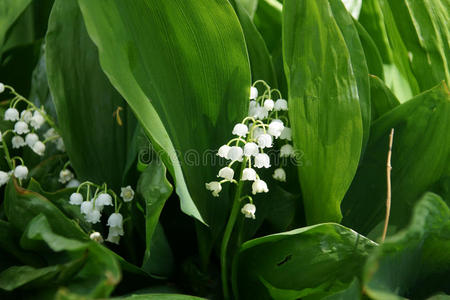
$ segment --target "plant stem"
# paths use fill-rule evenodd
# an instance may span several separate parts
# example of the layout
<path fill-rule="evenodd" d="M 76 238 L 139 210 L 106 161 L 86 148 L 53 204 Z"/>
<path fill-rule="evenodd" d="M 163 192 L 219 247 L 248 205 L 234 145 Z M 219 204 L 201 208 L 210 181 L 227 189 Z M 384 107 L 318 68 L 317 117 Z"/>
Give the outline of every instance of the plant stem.
<path fill-rule="evenodd" d="M 387 188 L 386 209 L 386 213 L 384 226 L 383 233 L 381 239 L 382 242 L 384 242 L 387 232 L 390 214 L 391 202 L 391 173 L 392 167 L 391 162 L 392 150 L 394 131 L 393 127 L 390 132 L 389 141 L 389 149 L 388 153 L 386 169 L 387 181 Z"/>
<path fill-rule="evenodd" d="M 230 299 L 229 288 L 228 283 L 227 254 L 228 244 L 237 218 L 239 213 L 240 205 L 240 200 L 244 182 L 243 181 L 239 181 L 233 201 L 231 212 L 225 230 L 221 246 L 221 275 L 223 294 L 225 300 Z M 242 165 L 239 178 L 241 178 L 243 170 L 245 167 L 247 162 L 247 158 L 245 158 Z"/>

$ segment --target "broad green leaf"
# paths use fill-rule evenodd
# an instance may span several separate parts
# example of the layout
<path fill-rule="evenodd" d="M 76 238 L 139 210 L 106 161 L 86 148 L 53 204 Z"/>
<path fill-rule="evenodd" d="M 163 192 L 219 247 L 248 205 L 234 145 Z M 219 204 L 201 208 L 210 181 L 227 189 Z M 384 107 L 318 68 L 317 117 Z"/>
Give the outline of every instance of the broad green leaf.
<path fill-rule="evenodd" d="M 354 23 L 358 32 L 361 43 L 363 47 L 368 69 L 370 74 L 375 75 L 382 79 L 384 79 L 383 61 L 380 52 L 377 47 L 373 39 L 364 28 L 358 21 L 354 20 Z"/>
<path fill-rule="evenodd" d="M 208 1 L 173 1 L 139 0 L 128 3 L 118 0 L 96 1 L 78 0 L 89 33 L 98 48 L 101 64 L 110 81 L 128 102 L 167 167 L 175 180 L 177 193 L 180 197 L 182 210 L 187 214 L 208 223 L 215 233 L 223 226 L 227 215 L 227 191 L 218 199 L 214 199 L 205 188 L 205 183 L 215 179 L 217 170 L 206 163 L 200 164 L 203 155 L 225 143 L 229 139 L 233 125 L 244 116 L 248 103 L 248 91 L 250 84 L 250 71 L 243 33 L 231 5 L 226 0 Z"/>
<path fill-rule="evenodd" d="M 0 58 L 3 51 L 3 44 L 5 41 L 6 34 L 13 24 L 21 14 L 25 10 L 32 0 L 4 0 L 0 2 Z"/>
<path fill-rule="evenodd" d="M 250 18 L 250 20 L 252 20 L 254 16 L 256 9 L 257 9 L 259 0 L 233 0 L 246 11 Z M 229 2 L 233 3 L 232 1 Z"/>
<path fill-rule="evenodd" d="M 369 80 L 368 67 L 363 47 L 359 37 L 357 29 L 351 15 L 347 11 L 341 0 L 329 0 L 330 7 L 337 25 L 338 25 L 344 39 L 349 54 L 354 75 L 356 82 L 361 114 L 363 130 L 363 150 L 368 142 L 371 120 L 371 106 Z"/>
<path fill-rule="evenodd" d="M 71 164 L 80 180 L 90 180 L 100 184 L 104 182 L 116 190 L 122 185 L 122 175 L 125 167 L 127 143 L 131 138 L 128 134 L 128 127 L 134 128 L 134 121 L 126 117 L 127 105 L 118 92 L 114 89 L 101 69 L 98 59 L 98 51 L 86 32 L 82 17 L 76 0 L 62 0 L 55 2 L 49 22 L 49 28 L 46 39 L 46 58 L 48 79 L 56 108 L 61 132 Z M 117 120 L 120 116 L 122 124 Z M 117 111 L 121 107 L 122 111 Z"/>
<path fill-rule="evenodd" d="M 372 115 L 372 120 L 375 120 L 385 113 L 391 110 L 400 104 L 399 100 L 395 96 L 384 83 L 381 79 L 371 74 L 370 78 L 370 82 L 371 102 L 372 107 L 371 111 Z"/>
<path fill-rule="evenodd" d="M 111 299 L 124 300 L 176 300 L 203 300 L 206 298 L 202 298 L 188 295 L 178 294 L 161 294 L 155 293 L 153 294 L 138 294 L 126 297 L 111 298 Z"/>
<path fill-rule="evenodd" d="M 379 222 L 384 221 L 386 196 L 386 164 L 388 149 L 389 135 L 391 128 L 395 129 L 393 146 L 391 179 L 392 185 L 392 202 L 390 223 L 394 226 L 405 226 L 410 216 L 413 205 L 422 194 L 430 188 L 441 178 L 449 176 L 450 152 L 450 96 L 447 86 L 443 83 L 436 87 L 396 107 L 373 122 L 371 137 L 364 158 L 361 163 L 356 176 L 342 204 L 342 210 L 344 214 L 343 224 L 352 228 L 363 234 L 368 234 Z"/>
<path fill-rule="evenodd" d="M 38 269 L 30 266 L 13 266 L 4 271 L 0 273 L 0 288 L 7 291 L 11 291 L 24 285 L 32 283 L 37 280 L 45 278 L 53 279 L 57 274 L 59 270 L 58 266 L 51 266 Z"/>
<path fill-rule="evenodd" d="M 298 169 L 308 224 L 330 221 L 340 222 L 341 218 L 340 203 L 354 176 L 360 157 L 363 138 L 362 120 L 358 98 L 357 83 L 350 63 L 351 58 L 343 36 L 331 13 L 331 9 L 327 1 L 305 1 L 287 0 L 284 5 L 283 42 L 285 66 L 289 90 L 289 114 L 292 124 L 294 147 L 303 154 L 301 164 Z"/>
<path fill-rule="evenodd" d="M 283 7 L 280 3 L 275 0 L 259 0 L 257 8 L 253 20 L 255 24 L 265 41 L 270 53 L 273 53 L 278 47 L 281 43 L 282 19 L 282 11 Z"/>
<path fill-rule="evenodd" d="M 364 289 L 371 298 L 377 300 L 406 299 L 423 299 L 440 291 L 449 292 L 450 268 L 450 209 L 437 194 L 427 193 L 415 206 L 409 226 L 397 234 L 389 238 L 375 250 L 368 260 L 364 274 Z"/>
<path fill-rule="evenodd" d="M 137 192 L 141 194 L 145 202 L 145 248 L 144 259 L 142 268 L 150 273 L 165 276 L 169 275 L 167 270 L 171 270 L 173 262 L 167 259 L 168 255 L 158 256 L 158 252 L 153 253 L 162 247 L 152 248 L 152 244 L 158 243 L 163 246 L 167 243 L 164 237 L 164 233 L 161 226 L 158 227 L 160 215 L 166 201 L 172 193 L 172 186 L 166 177 L 166 169 L 160 160 L 153 160 L 147 167 L 145 171 L 141 175 L 137 187 Z M 168 254 L 171 249 L 166 245 L 167 250 L 160 254 Z M 157 229 L 161 234 L 156 234 Z"/>
<path fill-rule="evenodd" d="M 296 299 L 308 296 L 323 297 L 347 288 L 351 283 L 355 276 L 358 276 L 367 257 L 376 245 L 375 243 L 353 231 L 338 224 L 329 223 L 306 227 L 287 232 L 267 236 L 248 241 L 242 245 L 233 267 L 233 287 L 236 297 L 243 299 Z"/>

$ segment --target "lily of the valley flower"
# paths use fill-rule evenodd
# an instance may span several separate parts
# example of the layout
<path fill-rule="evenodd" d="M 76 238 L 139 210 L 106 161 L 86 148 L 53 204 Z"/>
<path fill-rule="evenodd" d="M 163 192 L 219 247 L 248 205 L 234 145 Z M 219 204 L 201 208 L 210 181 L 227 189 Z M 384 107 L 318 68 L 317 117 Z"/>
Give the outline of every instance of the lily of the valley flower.
<path fill-rule="evenodd" d="M 72 193 L 69 199 L 69 204 L 74 205 L 81 205 L 83 202 L 83 198 L 82 194 L 78 193 Z"/>
<path fill-rule="evenodd" d="M 22 165 L 18 165 L 15 169 L 14 172 L 14 176 L 19 179 L 26 179 L 28 175 L 28 168 L 26 166 Z"/>
<path fill-rule="evenodd" d="M 98 209 L 94 207 L 94 205 L 92 201 L 83 201 L 81 204 L 80 210 L 83 215 L 84 213 L 85 219 L 86 221 L 90 223 L 95 224 L 99 222 L 101 217 L 101 213 Z"/>
<path fill-rule="evenodd" d="M 282 168 L 277 168 L 272 175 L 274 179 L 279 181 L 284 182 L 286 181 L 286 173 L 284 169 Z"/>
<path fill-rule="evenodd" d="M 107 224 L 109 227 L 109 231 L 107 239 L 108 242 L 114 243 L 118 244 L 119 240 L 121 235 L 122 237 L 124 233 L 123 228 L 123 216 L 119 213 L 112 213 L 108 219 Z"/>
<path fill-rule="evenodd" d="M 275 120 L 273 120 L 269 125 L 268 129 L 268 133 L 276 138 L 278 138 L 281 134 L 284 128 L 284 125 L 282 121 L 277 119 Z"/>
<path fill-rule="evenodd" d="M 279 99 L 275 101 L 274 110 L 277 111 L 284 111 L 288 110 L 287 101 L 283 99 Z"/>
<path fill-rule="evenodd" d="M 267 185 L 263 180 L 259 179 L 258 179 L 254 181 L 252 185 L 252 192 L 254 195 L 258 193 L 266 193 L 269 191 Z"/>
<path fill-rule="evenodd" d="M 112 198 L 108 193 L 100 193 L 97 197 L 97 198 L 95 202 L 96 206 L 103 208 L 105 206 L 109 206 L 113 205 Z"/>
<path fill-rule="evenodd" d="M 242 161 L 243 157 L 243 150 L 241 147 L 235 146 L 231 146 L 228 152 L 227 158 L 232 161 Z"/>
<path fill-rule="evenodd" d="M 293 146 L 289 144 L 286 144 L 282 146 L 280 150 L 280 157 L 291 157 L 295 156 L 295 154 Z"/>
<path fill-rule="evenodd" d="M 60 171 L 59 175 L 59 179 L 58 181 L 63 184 L 67 183 L 68 182 L 74 178 L 74 174 L 68 169 L 64 169 Z"/>
<path fill-rule="evenodd" d="M 259 136 L 258 136 L 257 140 L 258 144 L 261 149 L 267 148 L 271 148 L 272 146 L 272 136 L 268 134 L 264 133 Z"/>
<path fill-rule="evenodd" d="M 218 151 L 217 155 L 224 158 L 228 158 L 228 154 L 231 147 L 227 145 L 224 145 L 220 147 Z"/>
<path fill-rule="evenodd" d="M 130 187 L 132 186 L 121 187 L 121 192 L 120 196 L 121 196 L 124 202 L 129 202 L 133 200 L 134 196 L 134 190 Z"/>
<path fill-rule="evenodd" d="M 13 149 L 17 149 L 22 147 L 26 145 L 26 143 L 22 137 L 20 136 L 15 136 L 11 139 L 12 147 Z"/>
<path fill-rule="evenodd" d="M 29 131 L 28 124 L 23 121 L 19 121 L 14 124 L 14 129 L 13 131 L 19 135 L 28 133 Z"/>
<path fill-rule="evenodd" d="M 246 136 L 248 132 L 248 128 L 247 125 L 240 123 L 239 123 L 235 125 L 232 132 L 233 135 L 238 135 L 236 136 L 244 137 Z"/>
<path fill-rule="evenodd" d="M 242 207 L 241 211 L 245 216 L 247 218 L 255 219 L 256 207 L 255 205 L 251 203 L 247 203 Z"/>
<path fill-rule="evenodd" d="M 5 88 L 4 84 L 0 82 L 0 94 L 4 92 Z"/>
<path fill-rule="evenodd" d="M 256 99 L 258 96 L 258 90 L 257 88 L 252 86 L 250 89 L 250 97 L 248 98 L 252 99 Z"/>
<path fill-rule="evenodd" d="M 255 161 L 254 166 L 257 168 L 270 168 L 270 160 L 269 156 L 265 153 L 260 153 L 255 156 Z"/>
<path fill-rule="evenodd" d="M 263 102 L 265 103 L 263 104 L 265 109 L 269 111 L 272 111 L 274 107 L 274 101 L 271 99 L 267 99 Z"/>
<path fill-rule="evenodd" d="M 287 127 L 284 127 L 283 132 L 282 130 L 280 137 L 278 138 L 285 140 L 291 141 L 292 139 L 292 137 L 291 128 Z"/>
<path fill-rule="evenodd" d="M 7 121 L 18 121 L 19 119 L 19 113 L 17 109 L 13 108 L 8 108 L 5 112 L 4 116 L 4 120 Z"/>
<path fill-rule="evenodd" d="M 103 239 L 102 235 L 98 232 L 94 232 L 90 234 L 90 239 L 99 243 L 103 243 L 104 240 Z"/>
<path fill-rule="evenodd" d="M 252 181 L 256 180 L 256 175 L 257 175 L 255 170 L 251 168 L 245 168 L 243 171 L 241 180 L 246 181 Z"/>
<path fill-rule="evenodd" d="M 74 188 L 79 186 L 80 184 L 80 183 L 77 179 L 73 179 L 71 180 L 67 183 L 66 188 Z"/>
<path fill-rule="evenodd" d="M 40 156 L 43 156 L 46 148 L 44 143 L 40 141 L 38 141 L 32 146 L 32 150 L 37 154 Z"/>
<path fill-rule="evenodd" d="M 250 142 L 246 144 L 245 143 L 244 150 L 244 155 L 248 157 L 253 156 L 255 156 L 259 152 L 257 143 Z"/>
<path fill-rule="evenodd" d="M 9 173 L 2 171 L 0 171 L 0 187 L 4 185 L 9 181 L 10 175 Z"/>
<path fill-rule="evenodd" d="M 206 183 L 206 189 L 212 192 L 212 194 L 214 197 L 218 197 L 220 192 L 221 192 L 222 188 L 221 183 L 216 181 L 213 181 L 209 183 Z"/>
<path fill-rule="evenodd" d="M 31 149 L 38 140 L 39 142 L 39 138 L 37 134 L 33 133 L 28 133 L 25 137 L 25 141 L 27 145 L 28 145 Z"/>
<path fill-rule="evenodd" d="M 27 123 L 31 123 L 30 122 L 33 116 L 32 112 L 28 110 L 23 110 L 25 111 L 22 111 L 20 115 L 22 120 Z"/>
<path fill-rule="evenodd" d="M 41 113 L 35 110 L 33 116 L 30 121 L 30 125 L 35 129 L 37 130 L 38 129 L 45 123 L 45 120 Z"/>
<path fill-rule="evenodd" d="M 232 180 L 234 176 L 234 170 L 232 168 L 228 167 L 223 167 L 225 168 L 220 169 L 218 174 L 218 178 L 219 177 L 223 178 L 229 181 L 233 181 Z"/>

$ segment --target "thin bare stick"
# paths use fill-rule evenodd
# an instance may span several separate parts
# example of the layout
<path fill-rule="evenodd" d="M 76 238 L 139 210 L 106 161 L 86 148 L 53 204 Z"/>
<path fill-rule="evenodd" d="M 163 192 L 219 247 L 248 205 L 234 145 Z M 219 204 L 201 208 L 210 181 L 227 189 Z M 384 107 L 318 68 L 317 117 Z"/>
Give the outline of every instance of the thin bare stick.
<path fill-rule="evenodd" d="M 392 150 L 394 133 L 394 129 L 392 128 L 390 133 L 389 140 L 389 149 L 387 159 L 386 171 L 387 179 L 387 188 L 386 209 L 386 213 L 384 227 L 383 233 L 381 239 L 382 242 L 384 242 L 387 232 L 390 214 L 391 202 L 391 173 L 392 167 L 391 162 Z"/>

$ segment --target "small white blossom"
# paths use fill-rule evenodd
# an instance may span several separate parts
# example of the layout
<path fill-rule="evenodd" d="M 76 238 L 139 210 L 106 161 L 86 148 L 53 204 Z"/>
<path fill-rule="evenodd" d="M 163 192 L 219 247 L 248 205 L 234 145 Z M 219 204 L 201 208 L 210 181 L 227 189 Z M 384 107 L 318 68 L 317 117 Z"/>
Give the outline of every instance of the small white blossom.
<path fill-rule="evenodd" d="M 290 157 L 295 155 L 294 149 L 292 145 L 288 144 L 284 145 L 283 145 L 280 150 L 280 157 Z"/>
<path fill-rule="evenodd" d="M 212 194 L 214 197 L 218 197 L 220 192 L 221 192 L 222 188 L 222 187 L 220 183 L 221 182 L 213 181 L 209 183 L 206 183 L 206 189 L 212 192 Z"/>
<path fill-rule="evenodd" d="M 250 89 L 250 97 L 248 98 L 252 99 L 256 99 L 258 96 L 258 92 L 257 88 L 252 86 Z"/>
<path fill-rule="evenodd" d="M 14 128 L 14 132 L 20 135 L 21 134 L 25 134 L 29 132 L 28 124 L 22 121 L 19 121 L 15 123 Z"/>
<path fill-rule="evenodd" d="M 22 165 L 18 165 L 15 169 L 14 172 L 14 176 L 19 179 L 26 179 L 28 175 L 28 169 L 27 167 Z"/>
<path fill-rule="evenodd" d="M 120 195 L 125 202 L 130 202 L 134 197 L 134 192 L 130 185 L 126 187 L 122 187 L 121 189 L 121 193 Z"/>
<path fill-rule="evenodd" d="M 83 196 L 79 193 L 72 193 L 69 199 L 69 204 L 74 205 L 81 205 L 83 202 Z"/>
<path fill-rule="evenodd" d="M 123 216 L 119 213 L 114 213 L 110 215 L 107 222 L 107 226 L 113 227 L 117 227 L 121 228 L 123 225 Z"/>
<path fill-rule="evenodd" d="M 262 128 L 258 127 L 256 127 L 253 132 L 253 137 L 254 139 L 258 139 L 259 136 L 263 134 L 264 134 L 264 130 Z"/>
<path fill-rule="evenodd" d="M 57 136 L 57 134 L 54 128 L 49 128 L 43 135 L 44 139 L 49 139 L 50 137 Z"/>
<path fill-rule="evenodd" d="M 255 219 L 256 206 L 254 204 L 248 203 L 242 207 L 241 211 L 245 216 L 247 218 Z"/>
<path fill-rule="evenodd" d="M 114 236 L 123 236 L 124 233 L 123 228 L 122 226 L 118 227 L 120 226 L 110 226 L 109 233 L 109 235 Z"/>
<path fill-rule="evenodd" d="M 245 143 L 244 150 L 244 155 L 248 157 L 252 156 L 256 156 L 254 155 L 258 154 L 258 145 L 256 143 L 250 142 L 246 144 Z"/>
<path fill-rule="evenodd" d="M 13 149 L 17 149 L 22 147 L 26 145 L 26 144 L 24 140 L 21 136 L 14 136 L 11 141 L 12 143 L 12 145 Z"/>
<path fill-rule="evenodd" d="M 59 179 L 58 181 L 63 184 L 67 183 L 68 182 L 74 178 L 74 174 L 68 169 L 64 169 L 60 171 L 59 175 Z"/>
<path fill-rule="evenodd" d="M 99 243 L 103 243 L 104 240 L 103 239 L 102 235 L 98 232 L 94 232 L 90 234 L 90 239 Z"/>
<path fill-rule="evenodd" d="M 234 170 L 232 168 L 228 167 L 223 167 L 225 168 L 220 169 L 218 175 L 218 177 L 220 177 L 230 181 L 233 179 L 234 174 Z"/>
<path fill-rule="evenodd" d="M 265 153 L 260 153 L 255 156 L 255 162 L 254 164 L 256 168 L 270 168 L 270 160 L 269 156 Z"/>
<path fill-rule="evenodd" d="M 11 175 L 6 172 L 2 171 L 0 171 L 0 187 L 6 184 L 9 180 L 10 176 Z"/>
<path fill-rule="evenodd" d="M 19 113 L 17 109 L 13 108 L 8 108 L 5 112 L 4 116 L 4 120 L 7 121 L 18 121 L 19 119 Z"/>
<path fill-rule="evenodd" d="M 236 135 L 240 137 L 244 137 L 246 136 L 248 132 L 248 128 L 247 125 L 240 123 L 239 123 L 235 125 L 232 132 L 233 135 Z"/>
<path fill-rule="evenodd" d="M 67 183 L 66 188 L 74 188 L 79 186 L 80 184 L 80 183 L 77 179 L 73 179 L 71 180 Z"/>
<path fill-rule="evenodd" d="M 224 145 L 220 147 L 218 151 L 217 155 L 221 157 L 226 158 L 228 157 L 228 153 L 231 147 L 227 145 Z"/>
<path fill-rule="evenodd" d="M 275 180 L 277 180 L 281 182 L 285 182 L 286 180 L 286 173 L 284 169 L 282 168 L 276 168 L 272 176 Z"/>
<path fill-rule="evenodd" d="M 95 205 L 100 208 L 100 207 L 103 208 L 103 206 L 109 206 L 113 205 L 112 198 L 108 193 L 100 193 L 95 201 Z"/>
<path fill-rule="evenodd" d="M 85 220 L 90 223 L 95 224 L 99 222 L 100 222 L 101 214 L 101 213 L 97 208 L 93 209 L 86 214 L 85 215 Z"/>
<path fill-rule="evenodd" d="M 263 180 L 259 179 L 258 179 L 254 181 L 252 185 L 252 194 L 263 193 L 263 192 L 266 193 L 269 191 L 267 185 Z"/>
<path fill-rule="evenodd" d="M 56 141 L 56 147 L 58 151 L 65 152 L 65 146 L 64 142 L 62 138 L 58 138 Z"/>
<path fill-rule="evenodd" d="M 235 146 L 233 146 L 229 149 L 227 157 L 229 160 L 236 161 L 242 161 L 243 157 L 243 150 L 241 147 Z"/>
<path fill-rule="evenodd" d="M 284 111 L 288 110 L 287 101 L 283 99 L 280 99 L 276 100 L 276 101 L 274 105 L 274 110 L 277 111 Z"/>
<path fill-rule="evenodd" d="M 27 145 L 28 145 L 31 149 L 38 140 L 39 142 L 39 138 L 37 134 L 33 133 L 28 133 L 25 138 L 25 141 Z"/>
<path fill-rule="evenodd" d="M 266 119 L 268 117 L 268 113 L 269 111 L 264 107 L 262 107 L 258 105 L 255 109 L 255 113 L 254 113 L 253 117 L 260 120 Z"/>
<path fill-rule="evenodd" d="M 23 110 L 25 111 L 22 111 L 20 115 L 21 115 L 21 118 L 24 122 L 29 123 L 31 120 L 33 116 L 32 112 L 28 110 Z"/>
<path fill-rule="evenodd" d="M 244 181 L 252 181 L 256 180 L 256 171 L 252 168 L 245 168 L 243 171 L 241 180 Z"/>
<path fill-rule="evenodd" d="M 253 117 L 256 115 L 256 108 L 260 106 L 259 105 L 256 101 L 251 100 L 253 101 L 250 101 L 249 105 L 249 109 L 248 116 Z"/>
<path fill-rule="evenodd" d="M 278 138 L 285 140 L 291 141 L 292 139 L 292 133 L 291 128 L 287 127 L 284 127 L 283 132 L 282 130 L 280 137 Z"/>
<path fill-rule="evenodd" d="M 0 142 L 2 142 L 3 136 L 2 132 L 0 130 Z"/>
<path fill-rule="evenodd" d="M 272 136 L 268 134 L 264 133 L 259 136 L 258 135 L 257 141 L 260 148 L 265 149 L 263 148 L 268 148 L 272 147 Z"/>
<path fill-rule="evenodd" d="M 0 94 L 4 92 L 5 88 L 4 84 L 0 82 Z"/>
<path fill-rule="evenodd" d="M 119 244 L 120 238 L 120 236 L 118 235 L 113 235 L 111 234 L 112 228 L 110 228 L 108 236 L 106 240 L 107 241 L 111 243 L 118 244 Z"/>
<path fill-rule="evenodd" d="M 268 133 L 276 138 L 278 138 L 281 134 L 284 128 L 284 125 L 282 121 L 277 119 L 274 120 L 270 122 L 268 129 Z"/>
<path fill-rule="evenodd" d="M 271 99 L 266 99 L 264 102 L 264 108 L 268 111 L 272 111 L 274 107 L 274 101 Z"/>
<path fill-rule="evenodd" d="M 41 156 L 43 156 L 45 152 L 46 147 L 44 143 L 40 141 L 38 141 L 32 146 L 32 150 L 37 154 Z"/>
<path fill-rule="evenodd" d="M 35 111 L 33 115 L 33 116 L 30 121 L 30 125 L 35 129 L 37 130 L 38 129 L 45 123 L 45 120 L 41 113 L 39 111 Z"/>
<path fill-rule="evenodd" d="M 83 201 L 81 204 L 80 210 L 82 214 L 86 214 L 90 212 L 92 209 L 93 211 L 93 203 L 90 201 Z"/>

